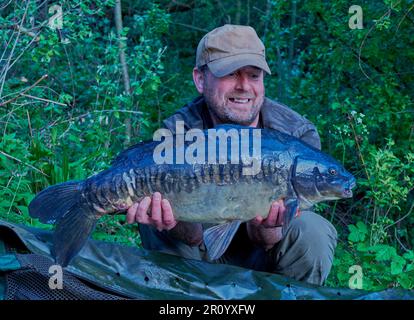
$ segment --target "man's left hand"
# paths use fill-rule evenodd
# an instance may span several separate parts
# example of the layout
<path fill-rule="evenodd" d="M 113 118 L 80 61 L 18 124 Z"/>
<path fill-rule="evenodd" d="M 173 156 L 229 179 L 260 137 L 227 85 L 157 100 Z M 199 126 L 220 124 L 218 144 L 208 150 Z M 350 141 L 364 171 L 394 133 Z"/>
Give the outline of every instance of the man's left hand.
<path fill-rule="evenodd" d="M 280 227 L 283 225 L 284 219 L 284 215 L 286 211 L 286 208 L 282 199 L 280 199 L 280 200 L 272 202 L 271 207 L 269 210 L 269 215 L 265 218 L 259 215 L 250 221 L 250 223 L 256 226 L 262 226 L 265 228 L 269 228 Z"/>
<path fill-rule="evenodd" d="M 267 250 L 270 249 L 277 243 L 281 240 L 283 236 L 282 232 L 282 228 L 284 221 L 284 216 L 286 212 L 286 208 L 282 199 L 281 199 L 272 203 L 268 214 L 266 219 L 259 215 L 254 218 L 247 223 L 247 232 L 250 239 L 254 242 L 262 246 Z"/>

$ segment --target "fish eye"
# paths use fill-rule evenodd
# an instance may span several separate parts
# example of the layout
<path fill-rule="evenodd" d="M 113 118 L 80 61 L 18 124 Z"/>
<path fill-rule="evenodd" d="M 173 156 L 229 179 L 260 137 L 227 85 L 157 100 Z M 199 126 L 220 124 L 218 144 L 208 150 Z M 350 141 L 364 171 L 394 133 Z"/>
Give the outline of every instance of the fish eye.
<path fill-rule="evenodd" d="M 329 172 L 329 174 L 334 176 L 337 175 L 337 171 L 333 168 L 330 168 L 328 172 Z"/>

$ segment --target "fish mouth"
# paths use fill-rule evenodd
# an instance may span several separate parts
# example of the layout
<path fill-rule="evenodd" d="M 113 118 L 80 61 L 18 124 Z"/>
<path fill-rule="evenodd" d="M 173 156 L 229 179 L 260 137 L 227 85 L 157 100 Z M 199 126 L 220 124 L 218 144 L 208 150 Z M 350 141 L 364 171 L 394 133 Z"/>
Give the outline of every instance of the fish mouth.
<path fill-rule="evenodd" d="M 353 194 L 352 190 L 350 189 L 345 189 L 343 192 L 344 199 L 345 198 L 352 198 Z"/>
<path fill-rule="evenodd" d="M 354 179 L 350 180 L 348 186 L 344 189 L 343 194 L 344 197 L 347 198 L 351 198 L 353 196 L 353 192 L 352 190 L 355 186 L 356 188 L 356 180 L 353 178 Z"/>

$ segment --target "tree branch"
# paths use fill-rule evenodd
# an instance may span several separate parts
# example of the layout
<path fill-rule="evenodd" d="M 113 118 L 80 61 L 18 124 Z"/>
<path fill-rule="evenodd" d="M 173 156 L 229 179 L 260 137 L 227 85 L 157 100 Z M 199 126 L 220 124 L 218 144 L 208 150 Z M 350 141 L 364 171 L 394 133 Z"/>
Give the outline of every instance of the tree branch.
<path fill-rule="evenodd" d="M 131 95 L 130 79 L 127 66 L 125 50 L 126 44 L 124 40 L 122 40 L 122 31 L 123 27 L 122 22 L 122 13 L 121 0 L 116 0 L 115 11 L 115 22 L 119 45 L 119 56 L 122 69 L 123 80 L 124 84 L 124 88 L 127 95 Z M 128 146 L 131 140 L 131 120 L 127 117 L 124 122 L 125 126 L 125 131 L 126 137 L 124 143 L 125 146 Z"/>
<path fill-rule="evenodd" d="M 33 84 L 27 88 L 18 93 L 16 96 L 2 103 L 0 103 L 0 107 L 5 105 L 15 100 L 20 96 L 24 95 L 26 92 L 30 90 L 43 80 L 47 78 L 48 76 L 49 75 L 45 74 Z"/>

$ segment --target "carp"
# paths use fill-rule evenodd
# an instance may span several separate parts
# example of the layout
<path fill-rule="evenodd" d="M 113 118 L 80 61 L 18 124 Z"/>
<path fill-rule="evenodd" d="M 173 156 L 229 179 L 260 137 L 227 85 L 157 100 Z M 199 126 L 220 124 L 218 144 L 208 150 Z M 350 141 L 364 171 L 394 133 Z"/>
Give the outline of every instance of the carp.
<path fill-rule="evenodd" d="M 216 260 L 225 252 L 241 223 L 252 219 L 258 215 L 266 217 L 273 201 L 284 198 L 286 210 L 283 231 L 284 233 L 298 210 L 308 209 L 318 202 L 352 197 L 352 190 L 355 186 L 355 178 L 337 161 L 330 156 L 294 137 L 272 129 L 261 129 L 232 125 L 220 125 L 213 129 L 200 131 L 198 138 L 206 142 L 196 148 L 190 139 L 171 134 L 172 141 L 164 140 L 164 151 L 159 154 L 161 142 L 155 141 L 139 143 L 120 153 L 110 168 L 81 181 L 71 181 L 51 186 L 38 193 L 29 206 L 29 215 L 45 223 L 55 223 L 52 252 L 57 263 L 65 267 L 84 245 L 100 217 L 104 215 L 125 211 L 134 203 L 159 191 L 171 204 L 176 221 L 216 224 L 205 230 L 203 237 L 209 259 Z M 171 152 L 170 162 L 160 163 L 160 158 Z M 247 143 L 255 139 L 259 138 L 259 144 Z M 260 170 L 248 170 L 255 165 Z M 214 138 L 208 135 L 213 132 L 217 133 Z M 224 139 L 216 139 L 219 132 Z M 247 146 L 243 151 L 242 145 Z M 184 160 L 180 155 L 185 154 Z"/>

